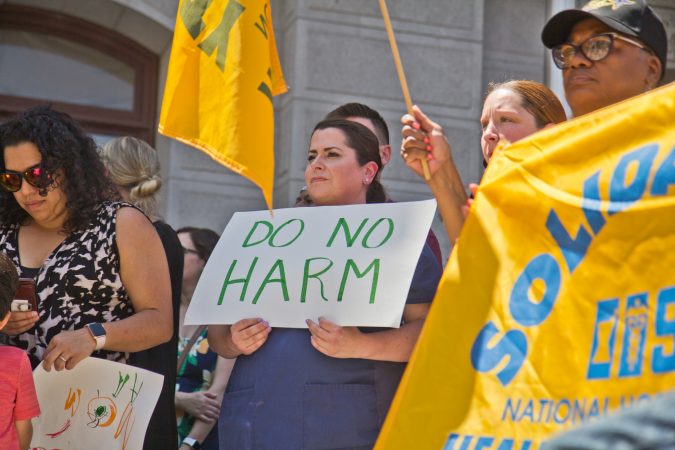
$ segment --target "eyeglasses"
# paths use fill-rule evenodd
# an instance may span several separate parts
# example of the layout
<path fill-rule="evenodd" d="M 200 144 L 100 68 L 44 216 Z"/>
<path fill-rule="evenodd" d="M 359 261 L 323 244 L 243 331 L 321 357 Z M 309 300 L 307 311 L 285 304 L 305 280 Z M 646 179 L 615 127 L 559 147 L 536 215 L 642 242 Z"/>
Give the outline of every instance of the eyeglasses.
<path fill-rule="evenodd" d="M 560 44 L 552 49 L 552 54 L 555 65 L 560 69 L 566 69 L 571 66 L 571 62 L 575 55 L 579 52 L 589 60 L 595 62 L 605 59 L 609 54 L 612 48 L 614 39 L 618 39 L 627 42 L 644 50 L 648 50 L 645 46 L 639 42 L 617 33 L 605 33 L 596 35 L 587 39 L 578 46 L 570 43 Z"/>
<path fill-rule="evenodd" d="M 20 190 L 22 185 L 22 180 L 24 180 L 32 186 L 44 191 L 55 182 L 52 172 L 45 169 L 40 162 L 22 172 L 7 170 L 0 172 L 0 183 L 5 190 L 9 192 L 16 192 Z"/>
<path fill-rule="evenodd" d="M 184 254 L 194 254 L 198 256 L 199 256 L 199 252 L 195 250 L 183 247 Z"/>

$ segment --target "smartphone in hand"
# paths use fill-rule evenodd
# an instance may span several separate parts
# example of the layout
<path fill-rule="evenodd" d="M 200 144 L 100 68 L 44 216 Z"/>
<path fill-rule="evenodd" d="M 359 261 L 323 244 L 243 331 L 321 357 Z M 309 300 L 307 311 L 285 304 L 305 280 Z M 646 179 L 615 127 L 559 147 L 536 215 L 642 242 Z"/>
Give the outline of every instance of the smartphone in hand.
<path fill-rule="evenodd" d="M 37 311 L 36 290 L 36 285 L 34 280 L 30 278 L 20 278 L 19 285 L 15 298 L 12 302 L 11 307 L 11 311 Z"/>

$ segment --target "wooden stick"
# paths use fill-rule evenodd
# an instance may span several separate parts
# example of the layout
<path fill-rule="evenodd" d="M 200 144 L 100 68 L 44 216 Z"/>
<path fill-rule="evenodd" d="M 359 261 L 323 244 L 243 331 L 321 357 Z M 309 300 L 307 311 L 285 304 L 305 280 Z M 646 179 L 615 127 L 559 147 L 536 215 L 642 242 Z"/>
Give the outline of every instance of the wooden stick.
<path fill-rule="evenodd" d="M 401 86 L 407 110 L 410 115 L 414 116 L 412 107 L 412 103 L 406 79 L 395 38 L 387 6 L 385 0 L 379 0 L 379 3 L 390 44 L 394 61 Z M 420 159 L 425 180 L 429 181 L 431 177 L 427 159 Z"/>

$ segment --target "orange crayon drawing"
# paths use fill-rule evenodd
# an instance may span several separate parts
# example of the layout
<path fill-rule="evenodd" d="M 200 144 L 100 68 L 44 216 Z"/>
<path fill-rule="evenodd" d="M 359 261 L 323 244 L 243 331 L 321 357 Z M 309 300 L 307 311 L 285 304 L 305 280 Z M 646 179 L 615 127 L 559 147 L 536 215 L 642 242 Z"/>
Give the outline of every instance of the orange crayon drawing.
<path fill-rule="evenodd" d="M 99 395 L 89 401 L 87 408 L 87 414 L 91 420 L 87 425 L 92 428 L 103 427 L 108 427 L 114 422 L 117 412 L 117 408 L 115 403 L 110 397 L 103 397 Z"/>
<path fill-rule="evenodd" d="M 134 374 L 134 378 L 133 387 L 130 387 L 131 397 L 123 412 L 114 435 L 116 440 L 123 432 L 122 443 L 122 450 L 125 450 L 129 438 L 135 422 L 135 417 L 133 414 L 133 405 L 139 394 L 143 386 L 142 382 L 136 391 L 137 378 L 137 374 Z M 129 378 L 128 374 L 125 383 Z M 120 378 L 121 380 L 121 373 Z"/>
<path fill-rule="evenodd" d="M 87 426 L 92 429 L 103 428 L 109 428 L 113 433 L 113 438 L 121 443 L 121 450 L 125 450 L 131 437 L 136 418 L 133 406 L 140 395 L 144 382 L 134 372 L 133 381 L 129 373 L 119 372 L 117 387 L 108 395 L 102 395 L 97 388 L 95 395 L 87 402 L 86 413 L 88 417 Z M 81 404 L 82 390 L 78 388 L 69 387 L 65 400 L 63 408 L 69 416 L 58 431 L 44 434 L 53 440 L 72 428 L 77 433 L 78 422 L 71 422 L 70 418 L 75 417 Z M 122 412 L 119 416 L 116 401 L 121 401 L 127 392 L 128 387 L 128 400 Z M 58 448 L 44 447 L 31 447 L 31 450 L 59 450 Z M 85 401 L 89 394 L 85 391 Z M 131 380 L 134 383 L 128 384 Z M 85 409 L 79 414 L 82 415 Z"/>
<path fill-rule="evenodd" d="M 123 412 L 114 435 L 114 438 L 117 439 L 123 431 L 124 435 L 122 441 L 122 450 L 125 450 L 128 440 L 131 434 L 131 431 L 135 422 L 135 417 L 132 417 L 133 413 L 133 405 L 130 401 L 125 408 Z"/>
<path fill-rule="evenodd" d="M 71 417 L 75 417 L 74 416 L 76 412 L 79 407 L 81 398 L 81 390 L 78 388 L 76 392 L 69 388 L 69 392 L 65 401 L 64 410 L 71 409 Z M 75 406 L 75 401 L 77 403 Z"/>

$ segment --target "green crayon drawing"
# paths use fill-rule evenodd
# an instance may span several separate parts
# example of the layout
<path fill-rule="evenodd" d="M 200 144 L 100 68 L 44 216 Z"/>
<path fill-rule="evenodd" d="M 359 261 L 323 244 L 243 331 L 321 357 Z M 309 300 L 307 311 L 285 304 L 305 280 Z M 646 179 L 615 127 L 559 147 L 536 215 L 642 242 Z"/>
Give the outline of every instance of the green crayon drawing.
<path fill-rule="evenodd" d="M 121 372 L 118 372 L 118 385 L 115 391 L 112 395 L 116 398 L 120 393 L 124 386 L 129 380 L 130 378 L 129 374 L 125 374 L 124 378 Z"/>

